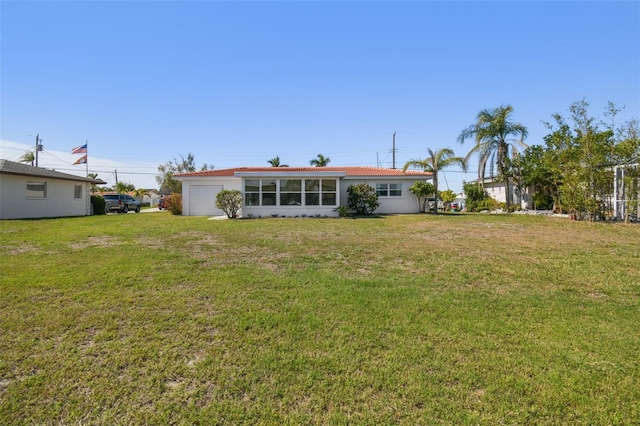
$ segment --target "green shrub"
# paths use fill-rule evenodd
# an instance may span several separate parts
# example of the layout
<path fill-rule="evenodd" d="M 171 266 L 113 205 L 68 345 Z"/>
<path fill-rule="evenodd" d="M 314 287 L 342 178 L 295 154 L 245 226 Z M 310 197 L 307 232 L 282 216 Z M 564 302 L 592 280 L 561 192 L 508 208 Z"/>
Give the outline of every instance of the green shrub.
<path fill-rule="evenodd" d="M 167 211 L 174 215 L 182 215 L 182 194 L 178 193 L 174 193 L 164 197 L 165 201 L 165 207 Z"/>
<path fill-rule="evenodd" d="M 513 213 L 513 212 L 522 210 L 521 206 L 518 204 L 510 204 L 508 210 L 505 202 L 500 202 L 498 208 L 503 210 L 504 211 L 508 211 L 509 213 Z"/>
<path fill-rule="evenodd" d="M 496 200 L 492 198 L 488 197 L 478 202 L 477 203 L 474 211 L 481 211 L 486 210 L 491 211 L 496 210 L 500 207 L 500 203 Z"/>
<path fill-rule="evenodd" d="M 348 207 L 343 205 L 344 206 L 340 206 L 333 210 L 336 211 L 338 213 L 339 217 L 347 217 L 349 213 L 349 209 Z"/>
<path fill-rule="evenodd" d="M 471 182 L 463 182 L 463 190 L 465 194 L 466 200 L 465 200 L 467 211 L 474 212 L 485 210 L 493 210 L 497 208 L 497 201 L 493 200 L 489 197 L 487 191 L 482 186 L 477 183 Z"/>
<path fill-rule="evenodd" d="M 104 199 L 101 195 L 91 195 L 90 200 L 91 204 L 93 208 L 93 215 L 104 215 L 105 213 L 106 203 Z"/>
<path fill-rule="evenodd" d="M 240 209 L 242 205 L 242 193 L 238 190 L 221 190 L 216 196 L 215 203 L 216 207 L 224 211 L 228 218 L 236 218 L 237 214 Z"/>
<path fill-rule="evenodd" d="M 371 215 L 379 206 L 378 196 L 374 188 L 366 184 L 358 184 L 356 185 L 350 185 L 347 190 L 348 198 L 348 207 L 358 215 Z"/>

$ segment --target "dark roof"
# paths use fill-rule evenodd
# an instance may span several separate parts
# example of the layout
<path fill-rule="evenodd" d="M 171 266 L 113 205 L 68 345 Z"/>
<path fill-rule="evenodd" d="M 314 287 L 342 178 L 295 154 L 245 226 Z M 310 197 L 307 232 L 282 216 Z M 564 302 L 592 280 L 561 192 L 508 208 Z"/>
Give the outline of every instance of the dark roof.
<path fill-rule="evenodd" d="M 85 182 L 93 184 L 105 184 L 107 183 L 99 179 L 92 179 L 55 171 L 53 170 L 28 165 L 14 162 L 8 160 L 0 159 L 0 173 L 6 174 L 51 178 L 81 182 Z"/>
<path fill-rule="evenodd" d="M 351 177 L 400 177 L 404 176 L 429 177 L 433 174 L 429 172 L 414 170 L 391 169 L 374 167 L 350 166 L 338 167 L 340 166 L 331 166 L 329 167 L 243 167 L 224 169 L 218 169 L 187 173 L 176 175 L 176 177 L 234 177 L 237 173 L 241 175 L 245 173 L 250 174 L 262 173 L 267 174 L 289 174 L 302 173 L 306 175 L 313 174 L 317 175 L 342 173 L 346 176 Z"/>

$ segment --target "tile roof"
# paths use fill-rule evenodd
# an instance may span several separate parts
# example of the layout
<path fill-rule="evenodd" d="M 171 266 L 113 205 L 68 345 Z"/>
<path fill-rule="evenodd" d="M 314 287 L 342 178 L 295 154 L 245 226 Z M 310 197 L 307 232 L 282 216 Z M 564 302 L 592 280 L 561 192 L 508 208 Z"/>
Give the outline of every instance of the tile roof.
<path fill-rule="evenodd" d="M 300 173 L 321 175 L 325 173 L 343 173 L 349 177 L 392 177 L 413 176 L 430 177 L 432 173 L 415 170 L 407 170 L 406 172 L 401 169 L 393 169 L 373 167 L 353 166 L 329 166 L 325 167 L 242 167 L 223 169 L 217 169 L 195 172 L 179 174 L 175 177 L 233 177 L 237 174 L 252 173 L 261 173 L 273 175 L 282 173 L 291 174 Z"/>
<path fill-rule="evenodd" d="M 52 178 L 64 180 L 69 180 L 81 182 L 86 182 L 94 184 L 105 184 L 107 183 L 99 179 L 93 179 L 59 172 L 52 170 L 14 162 L 8 160 L 0 159 L 0 173 L 18 175 L 39 177 L 48 178 Z"/>

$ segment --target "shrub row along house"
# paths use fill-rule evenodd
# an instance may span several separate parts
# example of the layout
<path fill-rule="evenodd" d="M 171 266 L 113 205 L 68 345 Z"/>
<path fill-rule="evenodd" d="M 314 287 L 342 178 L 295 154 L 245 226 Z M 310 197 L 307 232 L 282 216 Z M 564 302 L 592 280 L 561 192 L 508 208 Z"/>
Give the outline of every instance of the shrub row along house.
<path fill-rule="evenodd" d="M 350 167 L 244 167 L 186 173 L 174 177 L 182 183 L 183 215 L 194 216 L 220 216 L 225 213 L 215 207 L 216 194 L 222 190 L 240 190 L 243 196 L 242 217 L 287 216 L 338 216 L 336 208 L 347 205 L 347 190 L 349 186 L 364 183 L 376 189 L 380 204 L 376 212 L 382 214 L 405 213 L 416 213 L 420 212 L 416 197 L 408 189 L 415 181 L 425 181 L 433 178 L 429 172 L 369 167 Z"/>
<path fill-rule="evenodd" d="M 52 170 L 18 163 L 7 160 L 0 160 L 0 219 L 13 219 L 76 216 L 91 215 L 90 189 L 92 185 L 106 184 L 103 180 L 92 179 L 59 172 Z"/>

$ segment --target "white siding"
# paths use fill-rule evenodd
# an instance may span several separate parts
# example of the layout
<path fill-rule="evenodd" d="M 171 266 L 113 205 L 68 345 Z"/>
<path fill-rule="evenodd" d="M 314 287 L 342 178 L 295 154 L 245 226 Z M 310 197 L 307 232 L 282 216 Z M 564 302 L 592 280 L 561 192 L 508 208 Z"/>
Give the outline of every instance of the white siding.
<path fill-rule="evenodd" d="M 420 212 L 416 197 L 408 190 L 414 182 L 421 180 L 418 178 L 408 179 L 403 177 L 403 179 L 383 177 L 374 177 L 370 178 L 344 178 L 341 184 L 341 198 L 346 206 L 348 202 L 347 190 L 349 186 L 358 184 L 365 183 L 375 188 L 377 183 L 398 183 L 402 184 L 402 195 L 390 197 L 379 197 L 379 206 L 375 213 L 382 214 L 397 214 L 418 213 Z"/>
<path fill-rule="evenodd" d="M 502 182 L 497 182 L 493 183 L 485 183 L 485 189 L 490 197 L 502 203 L 506 202 L 506 185 Z M 521 191 L 516 188 L 515 184 L 511 183 L 510 185 L 511 199 L 511 204 L 518 205 L 525 209 L 530 207 L 529 199 L 530 198 L 525 190 L 521 195 Z"/>
<path fill-rule="evenodd" d="M 285 206 L 247 206 L 243 207 L 244 217 L 251 215 L 254 217 L 262 217 L 277 216 L 284 217 L 309 216 L 309 217 L 318 215 L 324 217 L 336 217 L 339 215 L 335 210 L 337 206 Z"/>

